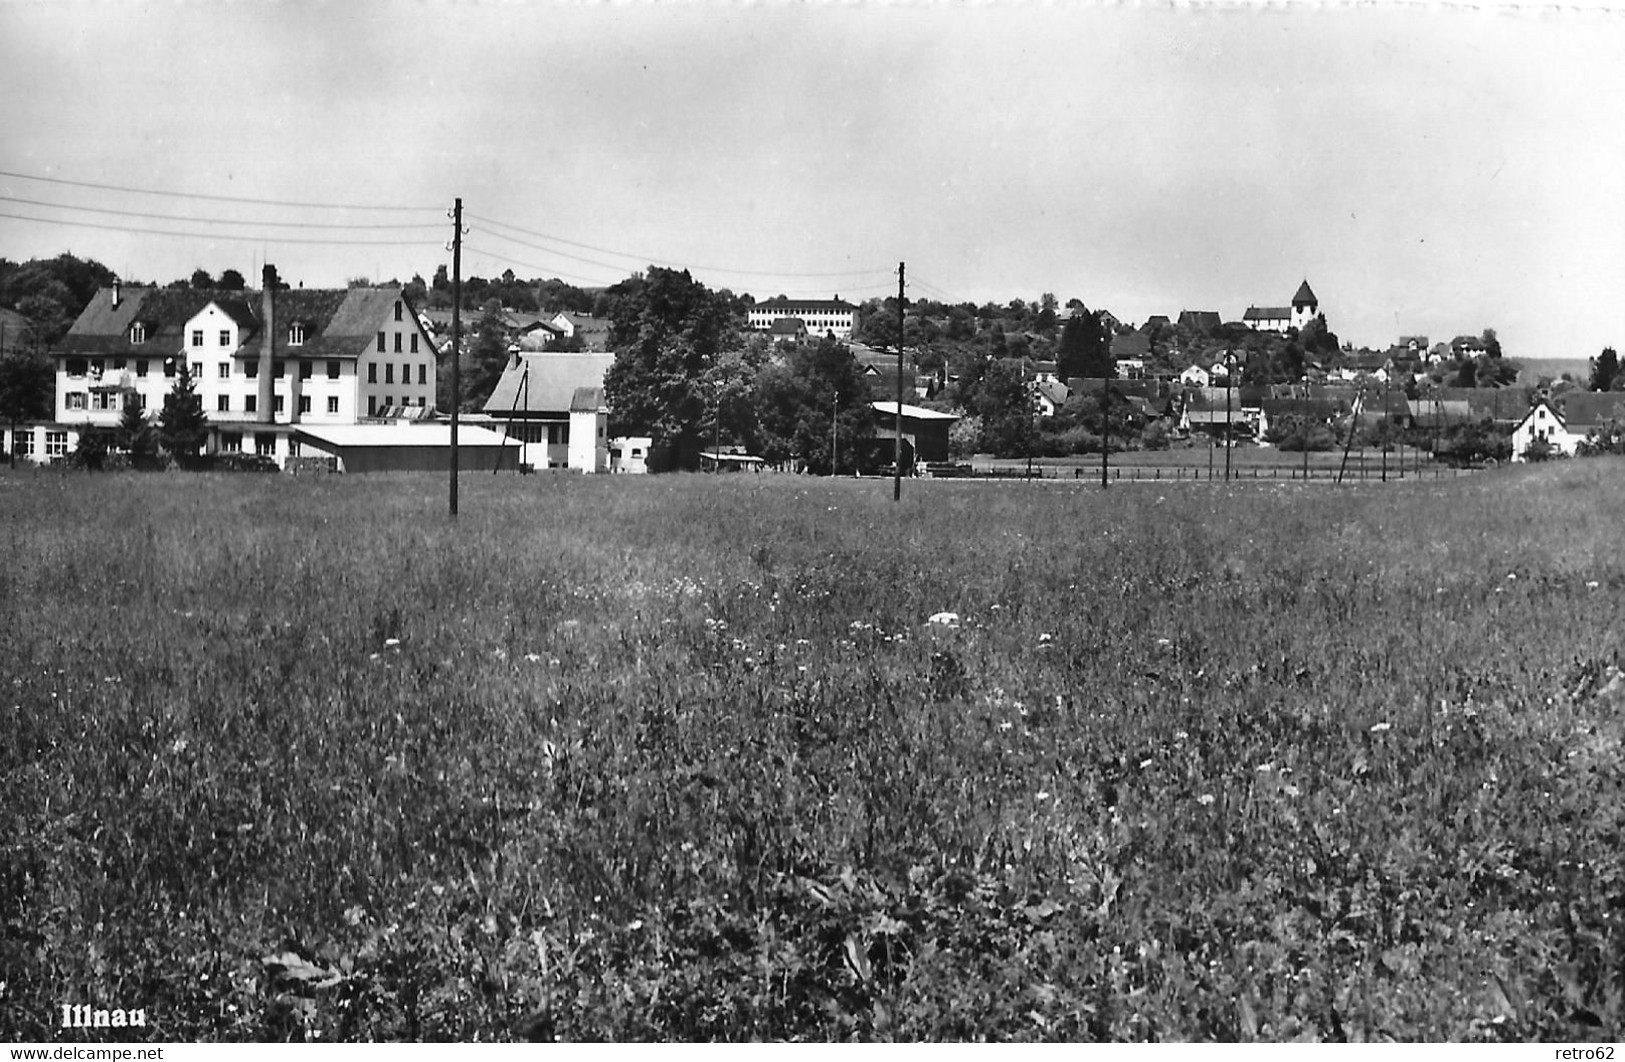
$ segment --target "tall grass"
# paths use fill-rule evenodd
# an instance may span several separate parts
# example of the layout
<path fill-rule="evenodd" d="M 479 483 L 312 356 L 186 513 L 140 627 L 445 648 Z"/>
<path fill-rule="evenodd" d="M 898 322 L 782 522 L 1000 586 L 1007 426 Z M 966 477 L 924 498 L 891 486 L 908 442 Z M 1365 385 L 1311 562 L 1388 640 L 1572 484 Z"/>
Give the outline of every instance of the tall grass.
<path fill-rule="evenodd" d="M 11 476 L 0 479 L 0 599 L 8 620 L 1 661 L 0 1029 L 25 1038 L 92 1035 L 55 1029 L 62 1003 L 145 1008 L 158 1038 L 311 1038 L 1618 1038 L 1622 1023 L 1621 737 L 1619 463 L 1595 461 L 1457 480 L 1355 488 L 911 484 L 895 506 L 887 484 L 770 477 L 466 477 L 461 518 L 448 521 L 440 477 Z"/>

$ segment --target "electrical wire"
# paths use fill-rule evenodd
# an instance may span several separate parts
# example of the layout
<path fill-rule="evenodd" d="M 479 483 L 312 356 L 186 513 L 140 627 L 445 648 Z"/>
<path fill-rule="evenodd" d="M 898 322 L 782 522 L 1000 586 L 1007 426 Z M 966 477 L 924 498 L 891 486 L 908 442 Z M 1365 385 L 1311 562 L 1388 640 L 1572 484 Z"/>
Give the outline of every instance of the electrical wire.
<path fill-rule="evenodd" d="M 467 213 L 468 220 L 512 230 L 528 236 L 606 254 L 633 259 L 644 263 L 672 268 L 684 268 L 728 275 L 776 277 L 799 279 L 842 278 L 889 274 L 895 271 L 889 268 L 808 273 L 750 270 L 679 262 L 582 243 L 523 228 L 509 223 Z M 501 233 L 491 232 L 489 234 L 532 249 L 560 255 L 565 254 L 551 248 L 532 244 Z M 610 268 L 606 263 L 592 262 Z"/>
<path fill-rule="evenodd" d="M 0 170 L 0 176 L 44 183 L 134 194 L 306 209 L 403 212 L 444 211 L 442 206 L 412 206 L 341 204 L 304 202 L 146 189 L 28 174 L 12 171 Z"/>
<path fill-rule="evenodd" d="M 34 217 L 0 211 L 0 218 L 4 218 L 42 224 L 194 239 L 289 244 L 339 246 L 443 246 L 443 239 L 393 240 L 317 239 L 259 235 L 236 235 L 221 233 L 187 232 Z"/>
<path fill-rule="evenodd" d="M 410 230 L 440 228 L 440 223 L 372 224 L 267 221 L 205 218 L 151 213 L 65 204 L 0 195 L 0 201 L 35 207 L 75 211 L 135 218 L 193 223 L 264 227 L 325 230 L 359 229 L 364 230 Z"/>

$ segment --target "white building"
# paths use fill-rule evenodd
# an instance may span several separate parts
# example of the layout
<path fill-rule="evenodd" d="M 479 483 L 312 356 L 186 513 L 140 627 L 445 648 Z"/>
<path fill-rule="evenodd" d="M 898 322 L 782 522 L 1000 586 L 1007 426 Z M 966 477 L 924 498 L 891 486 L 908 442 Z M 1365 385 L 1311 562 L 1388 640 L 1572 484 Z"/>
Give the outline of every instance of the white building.
<path fill-rule="evenodd" d="M 536 469 L 567 469 L 591 473 L 611 471 L 610 446 L 607 434 L 608 411 L 603 396 L 603 380 L 614 360 L 613 353 L 517 353 L 511 358 L 483 410 L 491 419 L 491 426 L 522 447 L 520 462 Z"/>
<path fill-rule="evenodd" d="M 1263 307 L 1249 306 L 1243 316 L 1243 323 L 1253 330 L 1285 333 L 1292 329 L 1302 330 L 1318 313 L 1318 300 L 1305 278 L 1288 306 Z"/>
<path fill-rule="evenodd" d="M 831 300 L 794 300 L 780 296 L 754 305 L 747 311 L 748 325 L 752 330 L 768 331 L 773 327 L 774 322 L 784 318 L 797 318 L 805 325 L 808 335 L 820 337 L 832 333 L 836 338 L 849 339 L 855 326 L 856 306 L 836 297 Z"/>
<path fill-rule="evenodd" d="M 67 455 L 87 428 L 116 429 L 127 406 L 136 406 L 154 423 L 184 365 L 208 422 L 207 453 L 251 452 L 273 457 L 280 465 L 301 453 L 293 431 L 299 424 L 352 424 L 365 420 L 419 419 L 432 414 L 437 380 L 435 349 L 429 334 L 399 287 L 328 290 L 279 290 L 274 267 L 266 266 L 265 287 L 260 293 L 114 287 L 96 293 L 54 352 L 56 379 L 53 420 L 18 433 L 18 454 L 51 461 Z"/>

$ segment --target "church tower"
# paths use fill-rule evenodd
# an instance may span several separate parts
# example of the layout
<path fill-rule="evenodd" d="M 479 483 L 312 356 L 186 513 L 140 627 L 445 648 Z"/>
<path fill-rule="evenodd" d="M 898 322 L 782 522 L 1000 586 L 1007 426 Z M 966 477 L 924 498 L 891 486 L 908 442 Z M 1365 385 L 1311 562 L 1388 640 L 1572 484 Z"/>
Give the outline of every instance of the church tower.
<path fill-rule="evenodd" d="M 1318 314 L 1318 300 L 1305 278 L 1291 301 L 1291 326 L 1301 331 Z"/>

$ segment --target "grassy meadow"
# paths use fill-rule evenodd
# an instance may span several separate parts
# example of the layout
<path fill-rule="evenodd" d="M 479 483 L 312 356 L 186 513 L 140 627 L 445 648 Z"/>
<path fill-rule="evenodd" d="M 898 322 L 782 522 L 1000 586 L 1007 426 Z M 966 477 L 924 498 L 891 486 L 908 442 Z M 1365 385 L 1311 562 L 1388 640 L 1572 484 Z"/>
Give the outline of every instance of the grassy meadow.
<path fill-rule="evenodd" d="M 1625 1030 L 1621 616 L 1625 593 L 1625 463 L 1595 460 L 1378 486 L 909 482 L 896 505 L 888 482 L 777 477 L 465 477 L 459 520 L 447 519 L 445 478 L 0 473 L 0 919 L 0 1036 L 44 1041 L 105 1035 L 56 1029 L 62 1004 L 146 1009 L 152 1039 L 1468 1039 L 1619 1039 Z"/>

